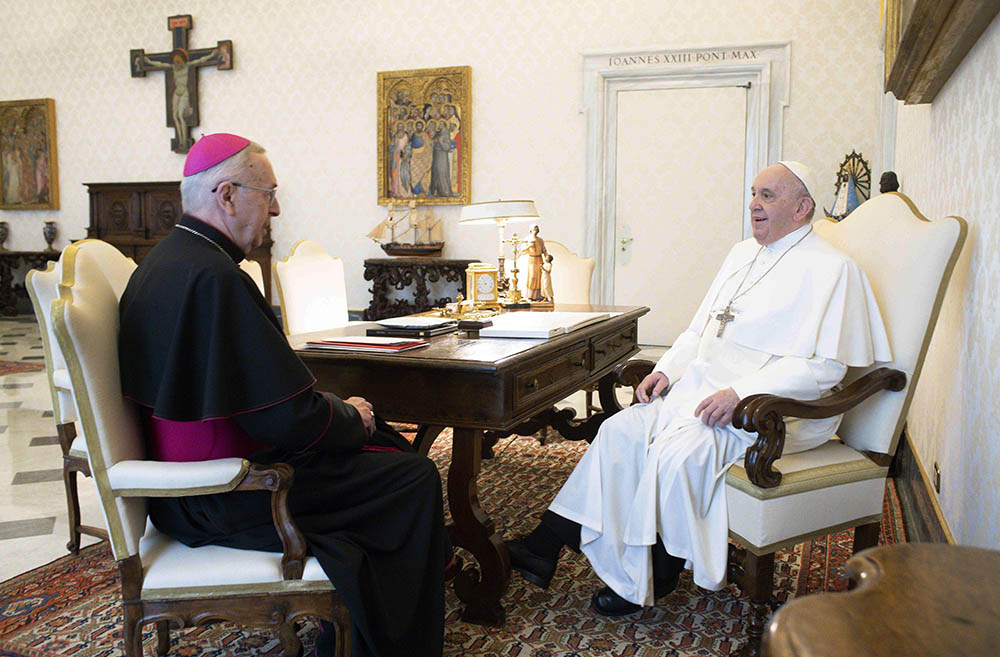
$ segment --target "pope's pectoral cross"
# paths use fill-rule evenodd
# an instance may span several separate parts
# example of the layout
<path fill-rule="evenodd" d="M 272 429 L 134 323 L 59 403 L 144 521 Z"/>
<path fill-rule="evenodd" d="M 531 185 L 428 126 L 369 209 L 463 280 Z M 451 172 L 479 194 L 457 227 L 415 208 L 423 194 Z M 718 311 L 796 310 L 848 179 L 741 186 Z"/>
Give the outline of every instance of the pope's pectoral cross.
<path fill-rule="evenodd" d="M 721 338 L 725 329 L 726 329 L 727 325 L 735 320 L 735 316 L 731 311 L 731 304 L 727 304 L 727 306 L 719 313 L 714 317 L 720 322 L 716 337 Z"/>
<path fill-rule="evenodd" d="M 198 100 L 198 68 L 204 66 L 215 66 L 220 70 L 232 70 L 233 49 L 231 40 L 218 41 L 216 47 L 188 50 L 188 33 L 193 27 L 192 15 L 177 15 L 168 18 L 168 28 L 173 34 L 173 51 L 146 55 L 143 49 L 130 50 L 131 77 L 145 77 L 148 71 L 165 71 L 167 127 L 174 127 L 175 136 L 171 141 L 171 149 L 178 153 L 187 153 L 193 143 L 190 134 L 190 128 L 199 124 Z"/>

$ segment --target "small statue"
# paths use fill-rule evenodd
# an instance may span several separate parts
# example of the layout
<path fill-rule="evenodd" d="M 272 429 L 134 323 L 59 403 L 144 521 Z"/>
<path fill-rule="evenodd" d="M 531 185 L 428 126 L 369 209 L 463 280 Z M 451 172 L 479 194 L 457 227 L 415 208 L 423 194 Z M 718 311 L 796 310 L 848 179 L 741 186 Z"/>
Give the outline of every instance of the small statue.
<path fill-rule="evenodd" d="M 545 260 L 541 266 L 542 271 L 541 276 L 541 291 L 543 299 L 554 303 L 554 295 L 551 276 L 553 256 L 550 254 L 546 254 Z"/>
<path fill-rule="evenodd" d="M 897 174 L 893 171 L 886 171 L 881 174 L 879 185 L 880 193 L 896 192 L 899 188 L 899 184 Z"/>
<path fill-rule="evenodd" d="M 541 301 L 544 297 L 542 290 L 542 264 L 544 259 L 548 254 L 544 242 L 538 235 L 540 227 L 536 224 L 530 228 L 530 235 L 523 253 L 529 257 L 526 289 L 528 299 L 534 301 Z"/>

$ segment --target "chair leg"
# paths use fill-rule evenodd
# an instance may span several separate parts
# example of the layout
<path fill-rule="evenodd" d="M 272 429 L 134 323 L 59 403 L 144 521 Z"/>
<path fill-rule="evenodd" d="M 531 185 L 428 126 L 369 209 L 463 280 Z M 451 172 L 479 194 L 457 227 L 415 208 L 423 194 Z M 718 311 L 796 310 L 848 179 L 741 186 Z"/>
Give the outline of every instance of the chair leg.
<path fill-rule="evenodd" d="M 81 519 L 76 478 L 76 471 L 70 468 L 68 457 L 64 457 L 63 472 L 63 476 L 68 508 L 68 516 L 70 540 L 67 544 L 67 548 L 71 553 L 75 554 L 79 553 L 81 539 L 80 526 Z"/>
<path fill-rule="evenodd" d="M 744 591 L 750 598 L 750 607 L 747 625 L 747 643 L 742 646 L 738 653 L 742 657 L 760 657 L 762 653 L 762 639 L 771 610 L 769 604 L 773 587 L 774 553 L 757 556 L 747 549 L 744 570 Z"/>
<path fill-rule="evenodd" d="M 123 623 L 123 644 L 125 657 L 142 657 L 142 646 L 141 627 L 138 622 L 140 615 L 139 610 L 136 605 L 124 604 L 123 609 L 124 622 Z"/>
<path fill-rule="evenodd" d="M 157 654 L 161 657 L 165 656 L 169 651 L 170 646 L 169 625 L 169 621 L 156 621 L 157 641 Z"/>
<path fill-rule="evenodd" d="M 880 521 L 854 527 L 853 555 L 863 550 L 877 545 L 880 533 Z"/>
<path fill-rule="evenodd" d="M 296 633 L 293 625 L 287 622 L 283 622 L 278 625 L 277 630 L 279 640 L 282 647 L 282 657 L 297 657 L 302 650 L 302 645 Z"/>

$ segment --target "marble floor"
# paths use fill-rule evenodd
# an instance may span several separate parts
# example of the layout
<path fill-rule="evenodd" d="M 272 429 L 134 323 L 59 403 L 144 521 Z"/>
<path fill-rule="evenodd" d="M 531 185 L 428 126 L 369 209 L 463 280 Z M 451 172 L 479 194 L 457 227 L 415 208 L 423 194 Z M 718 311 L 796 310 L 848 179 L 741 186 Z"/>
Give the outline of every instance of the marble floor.
<path fill-rule="evenodd" d="M 66 497 L 62 476 L 62 459 L 52 415 L 52 406 L 45 371 L 6 374 L 0 377 L 0 445 L 2 449 L 0 460 L 0 581 L 48 563 L 67 554 L 68 529 Z M 0 319 L 0 360 L 43 363 L 44 359 L 38 326 L 31 314 Z M 77 475 L 82 523 L 104 527 L 96 491 L 90 478 Z M 576 407 L 581 418 L 584 410 L 584 392 L 578 392 L 559 405 Z M 656 360 L 663 351 L 662 347 L 643 348 L 638 357 Z M 97 539 L 83 535 L 83 545 L 93 544 Z"/>
<path fill-rule="evenodd" d="M 0 581 L 45 564 L 67 554 L 66 544 L 69 538 L 65 490 L 62 477 L 62 458 L 52 414 L 52 403 L 45 371 L 6 374 L 0 378 L 0 443 L 3 455 L 0 459 Z M 38 326 L 32 315 L 0 319 L 0 360 L 45 363 Z M 91 479 L 78 475 L 78 485 L 83 524 L 99 526 L 104 525 L 96 490 Z M 98 540 L 84 535 L 82 544 L 87 545 Z"/>

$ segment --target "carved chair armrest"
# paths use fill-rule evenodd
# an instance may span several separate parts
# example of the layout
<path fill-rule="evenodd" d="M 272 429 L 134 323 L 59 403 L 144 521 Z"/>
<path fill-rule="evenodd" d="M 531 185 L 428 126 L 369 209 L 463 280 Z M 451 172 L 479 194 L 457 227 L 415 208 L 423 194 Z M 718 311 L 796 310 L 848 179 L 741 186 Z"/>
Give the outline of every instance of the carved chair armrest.
<path fill-rule="evenodd" d="M 620 364 L 612 371 L 615 379 L 615 384 L 625 387 L 637 388 L 643 379 L 652 371 L 655 366 L 654 362 L 643 359 L 632 359 Z M 614 413 L 623 410 L 616 397 L 613 396 L 606 401 L 614 408 Z M 602 405 L 607 410 L 611 410 L 605 407 L 606 400 L 602 397 L 601 401 Z M 635 398 L 633 393 L 633 402 L 634 404 Z"/>
<path fill-rule="evenodd" d="M 272 492 L 271 499 L 272 519 L 283 546 L 282 567 L 283 579 L 302 579 L 307 544 L 304 537 L 292 518 L 287 506 L 287 499 L 294 477 L 294 467 L 283 463 L 264 465 L 253 464 L 243 459 L 228 458 L 209 461 L 185 463 L 136 460 L 118 462 L 108 470 L 108 480 L 115 495 L 125 497 L 178 497 L 243 491 L 268 490 Z"/>
<path fill-rule="evenodd" d="M 784 417 L 791 417 L 812 419 L 833 417 L 853 408 L 875 393 L 882 390 L 901 391 L 906 385 L 906 375 L 901 371 L 883 367 L 870 372 L 834 394 L 818 400 L 804 401 L 767 394 L 755 394 L 740 400 L 733 413 L 732 423 L 735 428 L 758 433 L 757 441 L 746 451 L 745 466 L 748 477 L 752 483 L 761 488 L 771 488 L 780 485 L 781 473 L 773 469 L 773 463 L 780 458 L 784 447 L 785 434 Z"/>
<path fill-rule="evenodd" d="M 238 491 L 267 490 L 272 491 L 271 502 L 272 518 L 283 547 L 282 564 L 282 574 L 284 580 L 302 579 L 307 549 L 305 538 L 297 526 L 288 509 L 287 502 L 288 494 L 294 479 L 294 467 L 285 463 L 275 463 L 268 465 L 251 464 L 245 477 L 234 490 Z"/>

